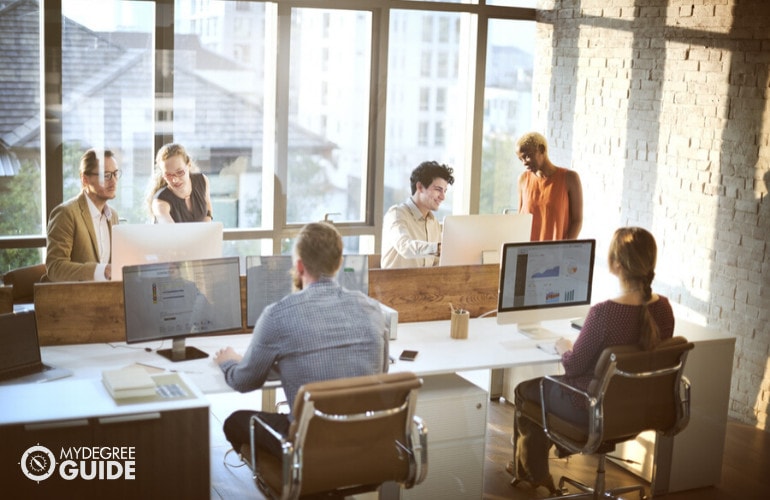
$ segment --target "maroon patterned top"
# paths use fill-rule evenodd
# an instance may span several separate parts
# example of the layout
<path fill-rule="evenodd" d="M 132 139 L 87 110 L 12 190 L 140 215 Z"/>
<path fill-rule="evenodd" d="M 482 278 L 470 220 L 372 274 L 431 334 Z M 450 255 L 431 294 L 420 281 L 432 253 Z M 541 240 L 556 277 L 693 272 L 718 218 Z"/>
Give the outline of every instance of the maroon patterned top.
<path fill-rule="evenodd" d="M 564 381 L 575 387 L 585 390 L 593 377 L 594 369 L 601 353 L 607 347 L 615 345 L 636 344 L 639 339 L 639 316 L 643 306 L 639 305 L 626 305 L 608 300 L 592 306 L 585 320 L 580 333 L 571 350 L 563 354 L 562 360 L 565 370 Z M 661 341 L 673 336 L 675 320 L 671 306 L 667 298 L 660 295 L 658 300 L 647 306 L 659 329 Z"/>

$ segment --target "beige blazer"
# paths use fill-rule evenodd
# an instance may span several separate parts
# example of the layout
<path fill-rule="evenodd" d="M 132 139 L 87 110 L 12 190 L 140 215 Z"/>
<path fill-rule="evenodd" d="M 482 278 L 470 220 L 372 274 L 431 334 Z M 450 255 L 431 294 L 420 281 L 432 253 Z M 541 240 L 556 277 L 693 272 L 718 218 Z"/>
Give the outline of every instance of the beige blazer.
<path fill-rule="evenodd" d="M 52 210 L 47 227 L 47 252 L 46 261 L 47 279 L 51 281 L 92 281 L 99 258 L 98 244 L 85 193 L 81 192 L 79 195 L 59 205 Z M 118 223 L 118 213 L 111 208 L 111 215 L 108 225 L 111 238 L 112 226 Z"/>

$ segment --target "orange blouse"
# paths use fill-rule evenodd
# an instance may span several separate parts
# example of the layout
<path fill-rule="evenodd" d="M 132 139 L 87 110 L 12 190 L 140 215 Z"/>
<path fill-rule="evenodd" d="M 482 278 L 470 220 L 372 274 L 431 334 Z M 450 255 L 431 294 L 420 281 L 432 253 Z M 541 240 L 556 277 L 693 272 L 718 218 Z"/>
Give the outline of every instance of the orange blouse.
<path fill-rule="evenodd" d="M 521 200 L 521 213 L 531 213 L 533 217 L 531 236 L 531 241 L 559 240 L 566 239 L 570 218 L 569 210 L 570 206 L 567 185 L 567 169 L 560 167 L 556 167 L 556 171 L 550 176 L 546 178 L 539 177 L 530 171 L 526 171 L 520 184 Z"/>

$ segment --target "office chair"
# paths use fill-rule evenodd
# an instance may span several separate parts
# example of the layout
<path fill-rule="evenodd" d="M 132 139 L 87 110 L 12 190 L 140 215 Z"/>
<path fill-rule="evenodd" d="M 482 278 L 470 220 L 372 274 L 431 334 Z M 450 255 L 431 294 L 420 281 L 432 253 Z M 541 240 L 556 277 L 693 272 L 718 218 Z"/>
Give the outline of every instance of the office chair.
<path fill-rule="evenodd" d="M 0 285 L 0 314 L 5 314 L 14 312 L 13 293 L 13 286 Z"/>
<path fill-rule="evenodd" d="M 582 492 L 553 498 L 566 499 L 618 498 L 622 494 L 638 491 L 641 499 L 645 499 L 644 486 L 638 485 L 605 490 L 605 471 L 606 455 L 615 449 L 616 444 L 633 439 L 642 431 L 653 430 L 664 436 L 674 436 L 688 424 L 690 413 L 690 385 L 683 373 L 687 355 L 694 345 L 682 337 L 675 337 L 662 342 L 653 351 L 644 351 L 633 345 L 607 347 L 601 355 L 594 371 L 594 377 L 585 392 L 572 387 L 555 377 L 547 376 L 540 381 L 540 404 L 527 402 L 519 409 L 527 417 L 541 423 L 548 437 L 558 446 L 571 453 L 599 454 L 594 488 L 563 475 L 559 481 L 559 491 L 566 494 L 565 482 L 577 488 Z M 550 384 L 557 384 L 586 401 L 588 424 L 573 423 L 549 411 L 546 397 Z"/>
<path fill-rule="evenodd" d="M 299 389 L 294 406 L 294 420 L 286 437 L 277 434 L 257 416 L 251 418 L 251 446 L 241 448 L 241 454 L 252 469 L 257 487 L 269 498 L 293 499 L 309 496 L 339 497 L 377 490 L 383 482 L 394 481 L 408 489 L 422 482 L 427 474 L 427 429 L 414 413 L 418 389 L 422 386 L 422 380 L 412 373 L 404 372 L 332 380 L 308 384 Z M 276 457 L 254 443 L 256 425 L 269 431 L 281 442 L 282 456 Z"/>
<path fill-rule="evenodd" d="M 14 269 L 7 272 L 2 276 L 2 282 L 6 285 L 13 285 L 12 295 L 14 304 L 29 303 L 34 303 L 34 284 L 41 281 L 46 274 L 46 265 L 41 263 L 41 264 L 26 266 Z"/>

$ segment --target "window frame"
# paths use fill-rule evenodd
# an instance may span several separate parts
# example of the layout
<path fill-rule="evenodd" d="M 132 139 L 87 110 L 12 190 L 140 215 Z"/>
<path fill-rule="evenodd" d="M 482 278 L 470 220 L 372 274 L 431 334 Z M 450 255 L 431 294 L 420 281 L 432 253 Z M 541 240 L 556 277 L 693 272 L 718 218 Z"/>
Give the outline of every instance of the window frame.
<path fill-rule="evenodd" d="M 365 220 L 361 223 L 335 223 L 343 236 L 373 236 L 375 250 L 380 247 L 383 207 L 383 192 L 387 81 L 387 70 L 389 31 L 389 13 L 393 9 L 469 13 L 476 15 L 476 62 L 475 81 L 470 82 L 472 116 L 467 129 L 467 137 L 470 143 L 467 173 L 458 181 L 466 186 L 456 191 L 455 209 L 467 213 L 478 213 L 480 184 L 484 106 L 484 84 L 487 46 L 487 27 L 490 19 L 536 21 L 536 8 L 492 6 L 482 0 L 475 4 L 398 0 L 375 0 L 364 3 L 354 0 L 328 0 L 321 6 L 315 0 L 240 0 L 274 5 L 277 9 L 279 43 L 288 41 L 292 8 L 318 8 L 369 11 L 372 15 L 372 35 L 369 152 L 365 193 Z M 41 0 L 41 42 L 43 46 L 40 56 L 41 78 L 41 116 L 56 116 L 62 105 L 62 0 Z M 58 120 L 42 120 L 40 141 L 41 147 L 42 219 L 42 228 L 46 227 L 50 211 L 63 201 L 63 157 L 61 148 L 62 128 Z M 272 229 L 225 229 L 225 241 L 272 239 L 274 252 L 278 252 L 284 239 L 295 237 L 301 228 L 301 224 L 286 224 L 286 195 L 275 192 Z M 138 0 L 154 2 L 156 11 L 155 50 L 170 50 L 173 55 L 174 39 L 173 28 L 174 0 Z M 0 236 L 0 249 L 29 248 L 46 248 L 46 234 L 40 235 Z M 287 126 L 287 110 L 281 108 L 284 98 L 279 91 L 277 100 L 276 131 L 280 140 L 280 128 Z M 173 96 L 173 72 L 166 78 L 156 78 L 155 92 Z M 278 80 L 288 64 L 288 55 L 281 54 L 279 49 L 277 64 Z M 169 134 L 155 133 L 155 150 L 174 139 Z M 276 152 L 276 165 L 280 165 L 281 153 L 285 164 L 285 136 Z M 156 74 L 162 73 L 164 63 L 173 65 L 173 57 L 160 61 L 156 59 Z"/>

